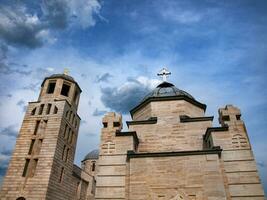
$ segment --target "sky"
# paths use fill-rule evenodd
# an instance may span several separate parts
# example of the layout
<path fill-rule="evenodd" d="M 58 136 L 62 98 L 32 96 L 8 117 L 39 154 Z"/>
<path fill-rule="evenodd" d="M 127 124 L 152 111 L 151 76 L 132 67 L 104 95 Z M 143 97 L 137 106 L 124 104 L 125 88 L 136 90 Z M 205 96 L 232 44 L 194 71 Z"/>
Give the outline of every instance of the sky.
<path fill-rule="evenodd" d="M 69 73 L 79 84 L 83 91 L 81 95 L 78 113 L 82 119 L 79 134 L 75 159 L 75 163 L 79 164 L 85 155 L 92 150 L 98 148 L 100 136 L 101 120 L 104 114 L 109 111 L 122 112 L 124 121 L 130 120 L 129 110 L 135 106 L 150 91 L 160 83 L 160 78 L 156 75 L 164 65 L 173 73 L 168 80 L 181 89 L 186 91 L 199 101 L 208 105 L 206 115 L 215 116 L 213 126 L 218 126 L 218 109 L 228 104 L 232 104 L 240 108 L 246 125 L 262 181 L 267 192 L 267 82 L 267 0 L 170 0 L 166 1 L 160 0 L 39 0 L 32 1 L 14 0 L 0 0 L 0 138 L 0 183 L 5 173 L 11 155 L 15 145 L 17 135 L 23 119 L 28 102 L 37 100 L 42 80 L 53 73 L 62 73 L 65 68 L 69 68 Z"/>

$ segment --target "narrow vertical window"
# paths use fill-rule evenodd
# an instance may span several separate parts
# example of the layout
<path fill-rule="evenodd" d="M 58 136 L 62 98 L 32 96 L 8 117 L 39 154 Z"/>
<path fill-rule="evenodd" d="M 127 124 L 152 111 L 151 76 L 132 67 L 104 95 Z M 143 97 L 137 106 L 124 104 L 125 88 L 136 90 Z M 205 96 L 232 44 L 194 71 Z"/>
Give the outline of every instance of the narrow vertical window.
<path fill-rule="evenodd" d="M 59 181 L 61 183 L 63 179 L 64 171 L 64 167 L 61 168 L 61 169 Z"/>
<path fill-rule="evenodd" d="M 92 170 L 90 171 L 95 171 L 95 162 L 92 162 L 92 169 L 91 167 Z"/>
<path fill-rule="evenodd" d="M 31 115 L 35 115 L 36 112 L 36 108 L 34 108 L 31 113 Z"/>
<path fill-rule="evenodd" d="M 31 142 L 30 147 L 28 153 L 28 155 L 31 155 L 32 154 L 33 146 L 34 148 L 35 139 L 32 139 Z"/>
<path fill-rule="evenodd" d="M 48 104 L 47 107 L 46 114 L 50 114 L 50 112 L 52 104 Z"/>
<path fill-rule="evenodd" d="M 68 128 L 68 125 L 66 123 L 63 136 L 65 140 L 67 132 Z"/>
<path fill-rule="evenodd" d="M 37 144 L 37 148 L 36 146 L 34 153 L 38 155 L 40 152 L 43 140 L 44 139 L 39 139 Z"/>
<path fill-rule="evenodd" d="M 65 160 L 65 162 L 67 162 L 69 157 L 69 153 L 70 149 L 68 148 L 67 148 Z"/>
<path fill-rule="evenodd" d="M 34 135 L 36 135 L 38 131 L 40 123 L 40 120 L 37 120 L 36 123 L 34 131 Z"/>
<path fill-rule="evenodd" d="M 64 145 L 62 155 L 62 160 L 66 159 L 65 158 L 66 145 Z"/>
<path fill-rule="evenodd" d="M 72 133 L 70 143 L 71 144 L 73 144 L 75 135 L 73 131 Z"/>
<path fill-rule="evenodd" d="M 53 114 L 57 114 L 58 110 L 58 109 L 55 105 L 54 109 Z"/>
<path fill-rule="evenodd" d="M 44 104 L 41 104 L 39 108 L 39 113 L 37 114 L 41 115 L 43 112 Z"/>
<path fill-rule="evenodd" d="M 69 112 L 68 110 L 65 115 L 66 118 L 68 118 Z"/>
<path fill-rule="evenodd" d="M 64 83 L 63 84 L 61 91 L 61 95 L 68 97 L 69 95 L 70 85 L 68 85 Z"/>
<path fill-rule="evenodd" d="M 67 141 L 70 143 L 71 143 L 72 133 L 71 129 L 69 132 Z"/>
<path fill-rule="evenodd" d="M 22 176 L 25 177 L 27 174 L 29 164 L 30 160 L 31 159 L 26 159 L 24 168 Z"/>
<path fill-rule="evenodd" d="M 49 82 L 47 90 L 47 94 L 51 94 L 54 93 L 55 88 L 56 84 L 56 83 L 54 80 L 53 82 Z"/>
<path fill-rule="evenodd" d="M 71 110 L 68 118 L 69 122 L 70 120 L 71 122 L 72 112 Z"/>
<path fill-rule="evenodd" d="M 29 177 L 33 177 L 35 174 L 37 166 L 38 160 L 39 159 L 33 159 L 32 162 L 33 162 L 31 168 L 31 170 L 29 174 Z"/>

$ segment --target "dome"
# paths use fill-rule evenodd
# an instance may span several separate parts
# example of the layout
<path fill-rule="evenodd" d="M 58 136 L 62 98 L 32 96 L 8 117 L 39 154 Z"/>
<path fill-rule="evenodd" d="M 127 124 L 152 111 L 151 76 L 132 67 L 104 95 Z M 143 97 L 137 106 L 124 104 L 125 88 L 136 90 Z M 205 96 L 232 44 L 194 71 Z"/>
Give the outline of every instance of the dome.
<path fill-rule="evenodd" d="M 96 149 L 90 152 L 84 157 L 83 161 L 90 160 L 94 160 L 98 159 L 99 155 L 99 151 L 100 150 Z"/>
<path fill-rule="evenodd" d="M 188 93 L 175 87 L 172 83 L 166 82 L 162 82 L 162 83 L 158 85 L 158 86 L 142 99 L 142 101 L 135 107 L 131 110 L 130 111 L 131 116 L 133 117 L 133 114 L 144 106 L 153 101 L 160 101 L 179 100 L 184 100 L 191 103 L 196 106 L 204 110 L 205 112 L 206 108 L 206 105 L 199 102 L 192 96 Z"/>
<path fill-rule="evenodd" d="M 185 96 L 191 99 L 195 100 L 193 96 L 192 96 L 186 92 L 177 88 L 172 84 L 168 82 L 164 82 L 160 84 L 154 89 L 154 90 L 147 95 L 146 95 L 142 101 L 142 102 L 148 99 L 148 98 L 159 97 L 164 97 L 181 96 Z"/>
<path fill-rule="evenodd" d="M 78 84 L 74 79 L 74 78 L 68 75 L 64 74 L 52 74 L 51 76 L 45 77 L 45 78 L 42 83 L 41 86 L 43 87 L 44 84 L 46 80 L 50 79 L 54 79 L 61 78 L 67 81 L 69 81 L 75 83 L 78 87 L 80 91 L 82 91 Z"/>

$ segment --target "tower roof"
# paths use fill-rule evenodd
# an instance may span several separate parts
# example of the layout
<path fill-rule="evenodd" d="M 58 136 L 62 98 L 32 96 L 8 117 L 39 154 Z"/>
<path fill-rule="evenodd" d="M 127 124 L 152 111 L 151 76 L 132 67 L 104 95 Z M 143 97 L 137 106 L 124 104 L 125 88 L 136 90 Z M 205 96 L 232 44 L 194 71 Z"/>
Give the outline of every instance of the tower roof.
<path fill-rule="evenodd" d="M 176 87 L 171 83 L 165 81 L 160 84 L 153 90 L 147 95 L 145 96 L 139 104 L 130 111 L 131 115 L 132 115 L 138 110 L 147 104 L 152 101 L 158 101 L 177 100 L 185 100 L 205 110 L 206 109 L 206 105 L 199 102 L 191 95 L 188 93 Z"/>
<path fill-rule="evenodd" d="M 42 87 L 47 79 L 52 79 L 61 78 L 74 83 L 77 85 L 80 90 L 81 91 L 82 91 L 78 84 L 74 79 L 74 78 L 66 74 L 54 74 L 52 75 L 44 78 L 44 79 L 41 85 Z"/>
<path fill-rule="evenodd" d="M 96 149 L 94 150 L 93 150 L 86 155 L 83 160 L 83 161 L 90 160 L 94 160 L 98 159 L 99 155 L 99 151 L 100 150 Z"/>

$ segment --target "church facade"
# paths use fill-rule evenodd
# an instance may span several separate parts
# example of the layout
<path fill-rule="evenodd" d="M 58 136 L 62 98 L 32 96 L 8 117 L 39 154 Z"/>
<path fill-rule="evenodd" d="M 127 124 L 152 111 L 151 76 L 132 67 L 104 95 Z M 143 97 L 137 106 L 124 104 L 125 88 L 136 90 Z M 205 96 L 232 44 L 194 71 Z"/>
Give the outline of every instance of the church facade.
<path fill-rule="evenodd" d="M 165 81 L 160 84 L 130 111 L 133 121 L 127 121 L 128 131 L 122 131 L 122 115 L 112 112 L 108 113 L 103 117 L 99 148 L 85 155 L 81 168 L 73 164 L 79 127 L 80 119 L 77 112 L 81 90 L 76 81 L 71 77 L 65 74 L 56 74 L 46 78 L 43 82 L 39 97 L 36 102 L 30 102 L 25 115 L 11 160 L 0 193 L 1 200 L 34 200 L 39 199 L 58 200 L 104 200 L 108 199 L 149 200 L 265 200 L 264 194 L 246 129 L 239 109 L 231 104 L 219 109 L 219 127 L 213 127 L 214 116 L 205 116 L 206 105 L 201 103 L 188 93 Z"/>

